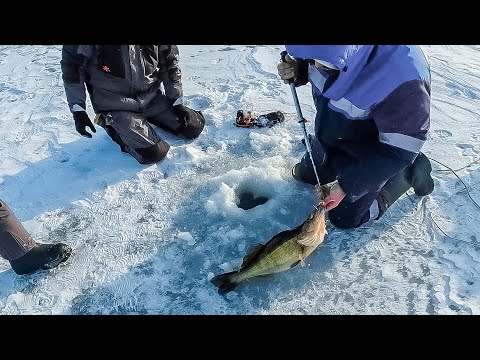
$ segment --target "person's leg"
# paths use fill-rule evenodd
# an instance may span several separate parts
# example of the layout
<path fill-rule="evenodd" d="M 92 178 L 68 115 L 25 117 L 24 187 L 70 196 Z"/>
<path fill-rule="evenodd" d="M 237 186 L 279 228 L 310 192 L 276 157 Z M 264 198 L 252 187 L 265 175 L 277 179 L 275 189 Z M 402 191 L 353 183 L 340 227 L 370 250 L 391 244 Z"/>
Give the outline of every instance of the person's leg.
<path fill-rule="evenodd" d="M 37 245 L 36 243 L 20 222 L 16 217 L 11 209 L 0 199 L 0 256 L 8 261 L 20 258 Z"/>
<path fill-rule="evenodd" d="M 378 192 L 370 193 L 363 196 L 355 202 L 348 202 L 346 199 L 342 200 L 338 206 L 328 212 L 328 218 L 333 225 L 340 228 L 356 228 L 372 219 L 376 219 L 379 213 L 379 208 L 377 200 Z"/>
<path fill-rule="evenodd" d="M 98 124 L 104 128 L 113 141 L 117 143 L 123 152 L 127 152 L 135 158 L 140 164 L 150 164 L 155 163 L 163 159 L 166 155 L 170 147 L 168 143 L 161 139 L 156 132 L 148 122 L 146 118 L 143 114 L 124 111 L 113 111 L 99 116 Z"/>
<path fill-rule="evenodd" d="M 431 193 L 434 188 L 434 183 L 431 177 L 431 165 L 429 160 L 423 153 L 419 153 L 414 163 L 397 174 L 387 181 L 383 187 L 377 192 L 367 194 L 355 202 L 349 202 L 344 200 L 335 208 L 329 211 L 329 218 L 332 223 L 338 227 L 345 228 L 355 228 L 367 222 L 372 219 L 377 220 L 386 212 L 389 207 L 411 188 L 413 187 L 415 194 L 419 196 L 425 196 Z"/>
<path fill-rule="evenodd" d="M 53 268 L 66 261 L 71 254 L 72 250 L 68 245 L 62 243 L 52 244 L 38 244 L 32 238 L 16 217 L 11 209 L 0 199 L 0 256 L 9 261 L 14 271 L 19 275 L 28 274 L 40 270 L 45 270 Z"/>
<path fill-rule="evenodd" d="M 165 130 L 172 132 L 173 134 L 183 136 L 189 139 L 197 138 L 204 129 L 205 121 L 203 114 L 199 111 L 194 110 L 180 104 L 177 108 L 173 107 L 166 96 L 160 94 L 156 97 L 145 108 L 144 113 L 149 122 Z"/>

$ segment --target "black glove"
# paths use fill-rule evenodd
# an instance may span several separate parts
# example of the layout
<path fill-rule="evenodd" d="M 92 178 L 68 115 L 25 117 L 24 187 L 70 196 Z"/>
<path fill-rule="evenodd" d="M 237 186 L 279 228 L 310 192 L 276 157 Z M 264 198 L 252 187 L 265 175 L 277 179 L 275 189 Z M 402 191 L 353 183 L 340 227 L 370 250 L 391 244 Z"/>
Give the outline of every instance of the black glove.
<path fill-rule="evenodd" d="M 288 84 L 293 83 L 296 87 L 304 85 L 308 82 L 308 67 L 311 60 L 291 57 L 285 50 L 281 55 L 281 62 L 277 66 L 278 73 L 281 78 L 284 82 Z"/>
<path fill-rule="evenodd" d="M 86 127 L 89 127 L 93 133 L 97 132 L 87 113 L 83 111 L 77 111 L 72 114 L 74 115 L 73 116 L 75 121 L 75 127 L 78 133 L 85 137 L 92 138 L 92 135 L 88 132 L 86 131 Z"/>
<path fill-rule="evenodd" d="M 173 109 L 175 113 L 181 124 L 185 127 L 188 125 L 189 121 L 189 116 L 190 118 L 189 112 L 185 106 L 181 104 L 173 106 Z"/>
<path fill-rule="evenodd" d="M 180 126 L 177 130 L 177 134 L 180 134 L 190 139 L 198 137 L 203 130 L 205 123 L 205 119 L 201 111 L 198 111 L 188 108 L 181 104 L 172 107 L 179 121 Z"/>
<path fill-rule="evenodd" d="M 297 60 L 293 58 L 289 55 L 285 54 L 281 62 L 277 66 L 277 70 L 280 77 L 284 82 L 284 83 L 288 84 L 296 81 L 298 77 L 299 72 L 299 68 Z"/>

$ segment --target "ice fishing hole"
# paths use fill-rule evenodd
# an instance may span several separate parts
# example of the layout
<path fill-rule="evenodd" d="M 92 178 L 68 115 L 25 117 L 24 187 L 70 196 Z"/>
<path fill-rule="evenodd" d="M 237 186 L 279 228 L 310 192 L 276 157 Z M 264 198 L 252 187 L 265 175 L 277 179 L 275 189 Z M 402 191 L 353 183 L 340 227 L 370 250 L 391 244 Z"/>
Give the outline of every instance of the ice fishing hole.
<path fill-rule="evenodd" d="M 251 209 L 259 205 L 261 205 L 267 202 L 268 201 L 268 197 L 264 196 L 261 195 L 257 196 L 252 192 L 248 190 L 243 190 L 245 191 L 238 191 L 236 195 L 236 203 L 238 207 L 247 210 Z"/>

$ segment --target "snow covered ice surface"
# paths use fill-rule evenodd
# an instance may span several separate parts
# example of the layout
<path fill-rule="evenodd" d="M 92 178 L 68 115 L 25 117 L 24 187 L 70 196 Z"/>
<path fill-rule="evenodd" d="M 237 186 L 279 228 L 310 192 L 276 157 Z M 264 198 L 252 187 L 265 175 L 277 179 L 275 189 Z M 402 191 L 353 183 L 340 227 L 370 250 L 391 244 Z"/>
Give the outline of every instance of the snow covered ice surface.
<path fill-rule="evenodd" d="M 245 283 L 223 298 L 209 281 L 215 275 L 236 268 L 251 245 L 268 241 L 274 234 L 303 223 L 315 202 L 312 187 L 293 181 L 289 171 L 303 154 L 302 131 L 296 119 L 290 88 L 278 79 L 276 67 L 283 45 L 253 46 L 200 45 L 179 47 L 186 104 L 203 111 L 207 126 L 199 138 L 189 142 L 157 130 L 172 147 L 165 161 L 146 167 L 120 151 L 100 127 L 90 140 L 77 135 L 66 101 L 60 70 L 61 46 L 0 46 L 0 152 L 0 196 L 38 242 L 65 242 L 73 247 L 72 258 L 55 269 L 21 277 L 14 274 L 7 261 L 0 259 L 0 314 L 480 314 L 480 211 L 468 196 L 480 202 L 480 46 L 422 46 L 432 63 L 432 105 L 431 128 L 423 152 L 455 170 L 469 190 L 449 170 L 432 160 L 435 192 L 424 198 L 415 197 L 412 190 L 395 203 L 379 222 L 353 230 L 331 229 L 324 243 L 306 260 L 306 264 L 268 278 L 259 278 Z M 285 122 L 272 128 L 244 129 L 233 126 L 238 109 L 266 112 L 280 110 L 287 113 Z M 304 116 L 312 121 L 314 112 L 309 85 L 297 89 Z M 239 197 L 247 192 L 268 198 L 267 202 L 245 211 L 237 206 Z M 88 101 L 88 112 L 93 120 L 94 113 Z M 306 128 L 313 132 L 313 121 Z"/>

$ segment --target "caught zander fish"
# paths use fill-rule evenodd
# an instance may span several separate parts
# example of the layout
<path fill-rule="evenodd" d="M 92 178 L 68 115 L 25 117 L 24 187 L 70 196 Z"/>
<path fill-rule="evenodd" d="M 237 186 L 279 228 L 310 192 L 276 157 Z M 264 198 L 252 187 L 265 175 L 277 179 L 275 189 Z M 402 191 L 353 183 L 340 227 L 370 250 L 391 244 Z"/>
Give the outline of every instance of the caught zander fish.
<path fill-rule="evenodd" d="M 210 279 L 211 283 L 218 287 L 218 293 L 222 295 L 230 291 L 234 290 L 237 285 L 251 278 L 272 274 L 284 271 L 294 267 L 305 260 L 324 240 L 327 233 L 326 228 L 326 213 L 323 201 L 323 191 L 317 184 L 316 188 L 317 194 L 320 200 L 318 205 L 312 213 L 308 217 L 305 222 L 293 229 L 280 232 L 265 244 L 258 244 L 251 247 L 244 258 L 242 264 L 238 270 L 218 275 Z"/>

